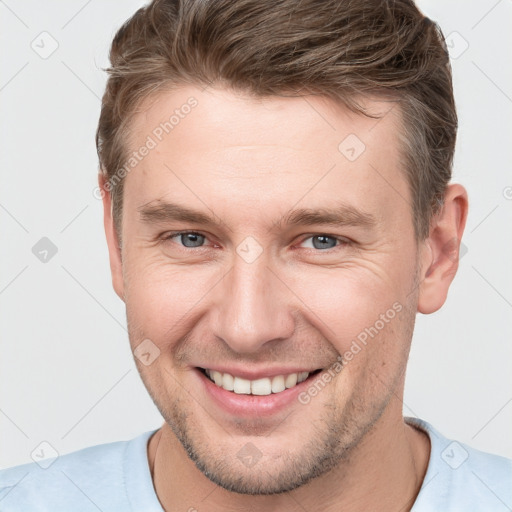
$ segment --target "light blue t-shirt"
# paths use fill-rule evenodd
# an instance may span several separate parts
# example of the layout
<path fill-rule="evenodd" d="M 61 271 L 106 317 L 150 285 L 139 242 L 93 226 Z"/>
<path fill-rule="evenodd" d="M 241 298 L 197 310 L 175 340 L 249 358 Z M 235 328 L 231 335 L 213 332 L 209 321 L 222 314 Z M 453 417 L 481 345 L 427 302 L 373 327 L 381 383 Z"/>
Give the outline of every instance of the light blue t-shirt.
<path fill-rule="evenodd" d="M 121 511 L 126 512 L 163 512 L 153 486 L 147 455 L 147 442 L 155 430 L 144 433 L 133 439 L 94 446 L 58 457 L 45 469 L 41 468 L 52 461 L 25 464 L 0 471 L 0 512 L 99 512 Z M 503 512 L 512 510 L 512 460 L 478 451 L 464 444 L 446 439 L 427 422 L 413 418 L 406 418 L 407 422 L 425 431 L 430 436 L 431 450 L 428 468 L 419 494 L 411 511 L 415 512 Z M 196 508 L 204 511 L 204 504 L 197 503 Z"/>

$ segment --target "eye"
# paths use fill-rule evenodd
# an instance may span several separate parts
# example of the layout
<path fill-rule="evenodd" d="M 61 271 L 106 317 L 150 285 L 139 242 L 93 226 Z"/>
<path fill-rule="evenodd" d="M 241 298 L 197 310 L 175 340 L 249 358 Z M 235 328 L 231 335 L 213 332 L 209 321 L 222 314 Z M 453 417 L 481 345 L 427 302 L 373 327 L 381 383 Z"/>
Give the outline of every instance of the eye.
<path fill-rule="evenodd" d="M 303 239 L 300 245 L 323 252 L 340 246 L 348 245 L 351 242 L 345 238 L 333 236 L 326 234 L 316 234 Z M 171 232 L 166 234 L 162 237 L 164 241 L 173 241 L 185 248 L 201 248 L 205 247 L 205 241 L 208 240 L 206 236 L 200 233 L 192 231 L 181 231 L 177 232 Z"/>
<path fill-rule="evenodd" d="M 206 236 L 196 232 L 183 231 L 181 232 L 175 232 L 169 233 L 165 235 L 164 240 L 172 240 L 177 239 L 184 247 L 189 248 L 195 248 L 202 247 L 205 240 L 206 240 Z"/>
<path fill-rule="evenodd" d="M 312 240 L 306 248 L 311 248 L 319 250 L 333 249 L 337 246 L 342 245 L 346 245 L 350 242 L 343 238 L 333 236 L 325 234 L 317 234 L 319 235 L 314 235 L 307 238 L 302 241 L 301 244 L 305 244 L 306 242 Z"/>

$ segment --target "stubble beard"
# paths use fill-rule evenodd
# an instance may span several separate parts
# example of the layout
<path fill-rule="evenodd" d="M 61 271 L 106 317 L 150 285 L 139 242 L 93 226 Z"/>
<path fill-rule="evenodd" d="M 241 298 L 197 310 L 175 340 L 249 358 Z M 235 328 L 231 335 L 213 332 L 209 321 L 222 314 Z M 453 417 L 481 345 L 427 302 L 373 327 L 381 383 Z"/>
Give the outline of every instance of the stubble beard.
<path fill-rule="evenodd" d="M 201 426 L 190 410 L 190 397 L 180 388 L 174 390 L 182 397 L 163 403 L 153 391 L 152 384 L 143 379 L 148 390 L 165 421 L 181 444 L 191 461 L 209 480 L 230 492 L 248 495 L 276 495 L 296 489 L 333 470 L 339 471 L 341 475 L 349 466 L 351 457 L 366 436 L 382 416 L 400 382 L 400 373 L 392 384 L 385 386 L 386 393 L 369 397 L 361 390 L 368 385 L 368 381 L 362 382 L 360 388 L 354 390 L 352 397 L 340 411 L 334 393 L 322 407 L 321 413 L 308 426 L 311 433 L 292 453 L 284 450 L 280 453 L 265 454 L 265 448 L 261 450 L 261 459 L 252 467 L 245 466 L 238 455 L 241 448 L 249 442 L 258 449 L 268 438 L 254 435 L 255 424 L 245 423 L 247 433 L 238 441 L 236 435 L 230 437 L 226 432 L 224 441 L 214 440 L 207 430 Z M 301 405 L 296 414 L 308 415 L 307 405 Z M 244 431 L 244 421 L 237 426 L 237 435 Z M 286 426 L 286 419 L 279 429 L 281 433 Z M 328 393 L 327 387 L 322 393 Z M 174 395 L 163 395 L 169 398 Z"/>
<path fill-rule="evenodd" d="M 201 426 L 191 411 L 190 404 L 193 400 L 181 385 L 176 384 L 172 390 L 164 389 L 164 378 L 148 378 L 143 368 L 139 366 L 142 379 L 155 405 L 193 463 L 209 480 L 230 492 L 247 495 L 275 495 L 294 490 L 333 470 L 340 471 L 340 476 L 349 468 L 350 460 L 365 437 L 374 427 L 382 416 L 391 400 L 403 382 L 416 315 L 415 296 L 403 306 L 402 318 L 397 321 L 402 324 L 400 329 L 392 328 L 388 335 L 388 342 L 401 343 L 403 348 L 391 381 L 385 383 L 376 372 L 377 366 L 367 368 L 344 406 L 340 409 L 335 394 L 331 392 L 329 400 L 324 403 L 320 414 L 311 420 L 312 434 L 291 453 L 287 451 L 269 454 L 262 453 L 262 459 L 251 467 L 244 466 L 237 454 L 250 436 L 251 443 L 257 447 L 259 437 L 254 434 L 254 425 L 241 421 L 237 426 L 237 435 L 246 427 L 245 441 L 237 442 L 236 436 L 225 435 L 226 441 L 213 440 L 206 428 Z M 308 415 L 307 405 L 298 409 L 297 414 Z M 337 378 L 343 375 L 344 370 L 328 385 L 332 386 Z M 368 387 L 380 391 L 368 394 Z M 281 433 L 286 426 L 286 419 L 280 427 Z"/>

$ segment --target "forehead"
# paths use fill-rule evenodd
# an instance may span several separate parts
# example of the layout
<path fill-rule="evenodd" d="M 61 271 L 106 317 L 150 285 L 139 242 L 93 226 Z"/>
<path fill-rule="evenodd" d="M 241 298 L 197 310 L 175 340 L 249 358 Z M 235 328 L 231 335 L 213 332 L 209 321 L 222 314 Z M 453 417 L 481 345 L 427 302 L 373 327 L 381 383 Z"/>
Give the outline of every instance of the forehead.
<path fill-rule="evenodd" d="M 145 135 L 152 135 L 158 142 L 171 143 L 178 135 L 181 142 L 191 142 L 200 143 L 202 151 L 228 144 L 243 146 L 254 144 L 279 144 L 298 149 L 303 148 L 311 151 L 313 143 L 321 150 L 327 147 L 335 151 L 348 130 L 366 143 L 368 149 L 380 145 L 379 151 L 385 146 L 393 150 L 399 128 L 400 109 L 396 102 L 380 100 L 361 99 L 362 104 L 374 118 L 353 112 L 340 103 L 323 96 L 306 95 L 301 97 L 259 97 L 223 88 L 211 88 L 201 89 L 191 86 L 184 86 L 171 91 L 163 91 L 147 99 L 132 119 L 129 140 L 130 147 L 136 147 Z"/>
<path fill-rule="evenodd" d="M 398 106 L 392 102 L 366 100 L 366 107 L 379 117 L 371 118 L 349 111 L 346 107 L 319 96 L 257 98 L 223 89 L 200 89 L 190 86 L 158 94 L 144 104 L 132 121 L 129 141 L 130 153 L 139 153 L 137 161 L 127 177 L 128 201 L 133 200 L 134 207 L 169 196 L 176 200 L 178 189 L 197 204 L 200 197 L 215 197 L 226 200 L 234 207 L 263 206 L 262 201 L 309 202 L 316 205 L 339 201 L 352 204 L 363 201 L 383 213 L 397 202 L 408 198 L 408 186 L 400 167 L 399 133 L 400 119 Z"/>

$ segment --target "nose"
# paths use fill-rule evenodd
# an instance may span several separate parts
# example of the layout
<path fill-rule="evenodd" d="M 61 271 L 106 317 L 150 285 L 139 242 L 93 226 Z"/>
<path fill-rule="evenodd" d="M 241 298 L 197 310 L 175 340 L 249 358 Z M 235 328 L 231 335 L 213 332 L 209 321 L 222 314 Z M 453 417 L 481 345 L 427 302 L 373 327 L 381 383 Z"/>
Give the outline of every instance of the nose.
<path fill-rule="evenodd" d="M 292 313 L 297 308 L 293 301 L 293 296 L 290 292 L 277 272 L 270 267 L 267 259 L 262 255 L 255 261 L 248 263 L 236 255 L 231 269 L 224 277 L 221 285 L 217 287 L 216 309 L 214 333 L 235 351 L 241 354 L 256 353 L 267 343 L 289 339 L 294 331 L 295 323 Z"/>

